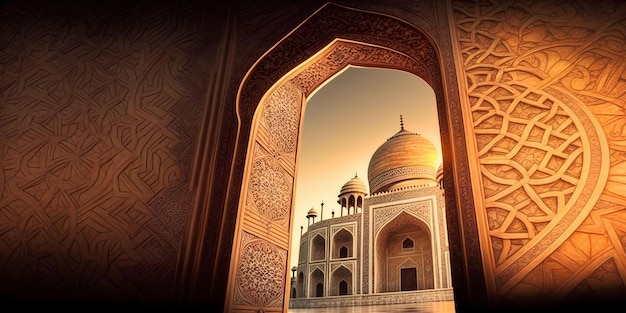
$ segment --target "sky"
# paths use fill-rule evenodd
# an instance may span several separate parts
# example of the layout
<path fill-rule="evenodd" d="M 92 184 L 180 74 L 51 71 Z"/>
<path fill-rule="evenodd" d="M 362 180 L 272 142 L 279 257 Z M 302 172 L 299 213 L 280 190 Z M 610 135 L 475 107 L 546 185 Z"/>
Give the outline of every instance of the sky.
<path fill-rule="evenodd" d="M 313 93 L 307 100 L 301 134 L 296 181 L 295 210 L 292 239 L 290 267 L 297 265 L 301 226 L 307 231 L 307 212 L 313 207 L 319 212 L 315 222 L 320 221 L 321 203 L 324 203 L 323 220 L 331 218 L 331 211 L 335 210 L 335 217 L 340 215 L 338 195 L 342 186 L 356 175 L 367 185 L 369 191 L 367 171 L 370 158 L 379 146 L 400 130 L 400 115 L 402 115 L 405 129 L 418 133 L 433 142 L 440 156 L 438 164 L 442 163 L 435 95 L 431 87 L 418 76 L 398 70 L 350 67 Z"/>

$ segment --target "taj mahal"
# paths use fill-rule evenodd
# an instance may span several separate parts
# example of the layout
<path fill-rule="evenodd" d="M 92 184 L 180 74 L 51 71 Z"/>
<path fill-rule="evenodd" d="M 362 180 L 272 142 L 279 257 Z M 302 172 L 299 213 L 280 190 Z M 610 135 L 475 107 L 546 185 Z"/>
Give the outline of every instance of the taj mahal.
<path fill-rule="evenodd" d="M 340 212 L 333 212 L 330 219 L 316 221 L 319 212 L 314 208 L 309 209 L 307 216 L 310 222 L 305 232 L 301 232 L 297 266 L 292 267 L 290 307 L 312 307 L 393 303 L 407 303 L 425 301 L 452 301 L 452 291 L 443 184 L 443 166 L 437 165 L 438 153 L 433 143 L 419 134 L 404 128 L 401 116 L 400 130 L 381 144 L 371 157 L 368 167 L 368 186 L 357 174 L 340 188 L 337 202 L 340 206 Z"/>

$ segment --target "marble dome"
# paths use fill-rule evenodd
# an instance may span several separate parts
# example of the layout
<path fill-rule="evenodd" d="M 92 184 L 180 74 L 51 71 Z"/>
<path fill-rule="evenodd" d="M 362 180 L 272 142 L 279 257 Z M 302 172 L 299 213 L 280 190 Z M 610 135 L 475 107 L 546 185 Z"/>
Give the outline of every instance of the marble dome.
<path fill-rule="evenodd" d="M 307 213 L 307 217 L 317 217 L 318 215 L 317 209 L 316 211 L 315 208 L 311 208 Z"/>
<path fill-rule="evenodd" d="M 364 182 L 356 175 L 355 176 L 355 177 L 351 179 L 342 186 L 339 196 L 350 193 L 356 193 L 367 194 L 367 188 Z"/>
<path fill-rule="evenodd" d="M 409 186 L 418 186 L 436 183 L 436 177 L 438 154 L 434 144 L 429 140 L 417 133 L 404 129 L 402 123 L 401 130 L 395 134 L 379 147 L 372 156 L 369 163 L 368 172 L 368 179 L 371 194 L 387 191 Z"/>

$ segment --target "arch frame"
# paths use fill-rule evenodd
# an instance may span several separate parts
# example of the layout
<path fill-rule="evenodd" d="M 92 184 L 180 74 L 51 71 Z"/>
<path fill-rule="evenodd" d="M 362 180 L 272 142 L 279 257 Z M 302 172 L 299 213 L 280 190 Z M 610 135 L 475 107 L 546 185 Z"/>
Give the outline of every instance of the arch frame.
<path fill-rule="evenodd" d="M 217 187 L 221 197 L 210 202 L 223 203 L 223 213 L 202 225 L 217 226 L 219 235 L 217 243 L 213 249 L 216 259 L 208 264 L 211 280 L 206 290 L 199 286 L 192 292 L 202 295 L 208 293 L 213 303 L 224 303 L 227 310 L 232 309 L 233 289 L 231 282 L 236 281 L 237 264 L 241 250 L 241 228 L 242 202 L 241 193 L 245 186 L 245 167 L 250 150 L 250 140 L 254 131 L 253 118 L 266 93 L 291 72 L 298 69 L 309 58 L 323 50 L 325 44 L 339 37 L 360 47 L 374 48 L 379 52 L 390 53 L 408 60 L 418 58 L 421 65 L 416 67 L 406 63 L 370 63 L 350 62 L 351 66 L 367 66 L 399 69 L 416 74 L 431 84 L 435 92 L 441 129 L 444 166 L 452 170 L 444 172 L 446 181 L 453 182 L 446 192 L 449 238 L 454 244 L 451 255 L 455 285 L 455 300 L 474 307 L 473 301 L 483 302 L 486 298 L 483 265 L 468 261 L 480 257 L 480 252 L 473 201 L 463 119 L 451 46 L 448 32 L 438 33 L 431 27 L 420 28 L 419 23 L 428 24 L 426 20 L 407 22 L 380 8 L 371 11 L 357 10 L 329 3 L 323 6 L 293 31 L 259 58 L 244 76 L 234 76 L 242 78 L 235 93 L 228 86 L 224 102 L 234 101 L 235 118 L 232 114 L 233 107 L 226 108 L 221 123 L 224 127 L 220 130 L 227 138 L 219 140 L 218 150 L 229 152 L 215 161 L 218 168 L 223 164 L 214 181 L 229 181 L 225 187 Z M 202 273 L 208 251 L 199 253 L 182 260 L 194 268 L 188 271 L 194 275 Z M 406 33 L 380 36 L 382 31 L 393 30 L 395 26 L 416 35 L 418 39 L 406 41 Z M 322 24 L 340 20 L 349 24 L 340 35 L 335 27 L 320 28 Z M 379 30 L 362 28 L 372 26 L 383 20 L 385 27 Z M 288 298 L 282 303 L 285 311 L 288 303 Z M 205 242 L 191 243 L 202 247 Z M 288 274 L 284 288 L 288 290 Z M 325 31 L 312 32 L 316 27 Z M 336 72 L 325 80 L 332 79 Z M 229 271 L 219 271 L 225 268 Z"/>
<path fill-rule="evenodd" d="M 432 228 L 432 225 L 422 217 L 408 211 L 400 210 L 381 226 L 379 230 L 375 233 L 371 248 L 371 258 L 374 263 L 369 265 L 373 267 L 372 278 L 372 288 L 375 293 L 379 293 L 377 288 L 376 272 L 379 271 L 382 265 L 378 264 L 377 258 L 380 245 L 379 241 L 381 240 L 380 235 L 383 234 L 386 228 L 402 215 L 405 214 L 419 223 L 418 228 L 423 229 L 427 231 L 428 241 L 430 245 L 430 257 L 432 264 L 432 271 L 433 275 L 436 275 L 436 268 L 438 263 L 436 254 L 435 239 L 435 233 Z M 414 241 L 414 245 L 416 244 L 415 240 L 410 239 Z M 406 236 L 405 240 L 410 237 Z"/>

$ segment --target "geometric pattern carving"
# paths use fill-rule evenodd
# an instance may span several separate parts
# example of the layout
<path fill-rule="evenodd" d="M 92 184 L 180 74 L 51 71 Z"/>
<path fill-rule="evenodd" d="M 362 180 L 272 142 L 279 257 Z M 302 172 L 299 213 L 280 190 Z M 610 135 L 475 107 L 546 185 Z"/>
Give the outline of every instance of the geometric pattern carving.
<path fill-rule="evenodd" d="M 298 87 L 305 95 L 309 95 L 319 86 L 324 82 L 326 77 L 331 77 L 350 64 L 353 65 L 367 65 L 372 67 L 383 66 L 385 67 L 392 66 L 396 67 L 402 65 L 402 69 L 414 73 L 421 73 L 423 70 L 415 60 L 405 55 L 389 49 L 383 49 L 378 46 L 371 46 L 361 43 L 355 43 L 338 39 L 337 38 L 326 51 L 323 57 L 319 57 L 289 81 Z"/>
<path fill-rule="evenodd" d="M 474 98 L 474 123 L 483 180 L 488 223 L 497 265 L 502 264 L 543 231 L 550 231 L 577 201 L 585 188 L 593 190 L 596 186 L 583 181 L 589 175 L 599 175 L 600 166 L 594 170 L 586 160 L 592 157 L 588 141 L 597 139 L 588 137 L 579 118 L 557 99 L 545 94 L 540 90 L 511 83 L 504 85 L 482 83 L 480 88 L 470 90 L 470 98 Z M 489 98 L 497 99 L 497 103 L 485 99 Z"/>
<path fill-rule="evenodd" d="M 354 236 L 354 230 L 356 226 L 354 223 L 349 223 L 351 224 L 347 224 L 333 225 L 331 227 L 331 232 L 333 236 L 338 232 L 342 230 L 346 230 L 348 232 L 353 236 Z"/>
<path fill-rule="evenodd" d="M 387 223 L 403 212 L 407 212 L 416 217 L 430 227 L 432 227 L 431 215 L 433 202 L 430 200 L 415 202 L 399 206 L 373 208 L 373 218 L 374 224 L 373 235 L 375 239 L 382 227 L 386 226 Z"/>
<path fill-rule="evenodd" d="M 430 176 L 434 177 L 436 173 L 435 169 L 430 167 L 424 166 L 414 166 L 408 167 L 395 168 L 384 172 L 374 177 L 370 181 L 370 187 L 372 190 L 376 190 L 394 181 L 398 181 L 402 179 L 409 179 L 419 177 Z"/>
<path fill-rule="evenodd" d="M 48 297 L 97 298 L 109 296 L 135 300 L 172 295 L 177 253 L 183 239 L 191 206 L 187 178 L 199 125 L 198 99 L 203 97 L 207 79 L 201 76 L 208 68 L 197 63 L 206 63 L 208 57 L 193 55 L 203 43 L 194 30 L 202 14 L 189 3 L 171 10 L 158 5 L 147 10 L 136 6 L 119 5 L 114 11 L 108 4 L 49 3 L 34 7 L 27 3 L 2 3 L 0 34 L 0 165 L 0 271 L 2 293 L 11 294 L 29 291 L 46 290 Z M 138 19 L 122 21 L 121 16 L 136 16 Z M 154 23 L 153 27 L 145 28 L 141 23 Z M 60 14 L 46 14 L 52 10 Z"/>
<path fill-rule="evenodd" d="M 255 143 L 252 166 L 249 180 L 247 205 L 255 209 L 263 216 L 272 222 L 279 221 L 286 223 L 290 216 L 291 202 L 293 182 L 293 177 L 286 172 L 275 158 L 271 156 L 257 143 Z"/>
<path fill-rule="evenodd" d="M 504 6 L 490 3 L 488 8 L 455 0 L 453 6 L 458 44 L 468 85 L 468 104 L 473 124 L 485 201 L 484 213 L 490 246 L 494 256 L 493 270 L 496 292 L 508 297 L 521 299 L 531 294 L 565 298 L 578 285 L 593 281 L 600 267 L 614 274 L 602 277 L 620 277 L 622 285 L 626 278 L 626 270 L 605 262 L 609 257 L 624 260 L 622 247 L 602 251 L 591 248 L 583 259 L 574 247 L 585 247 L 597 235 L 611 233 L 600 212 L 607 211 L 608 202 L 598 200 L 603 198 L 621 204 L 621 211 L 626 203 L 623 184 L 626 173 L 626 124 L 624 120 L 626 106 L 622 100 L 626 92 L 623 61 L 626 56 L 626 26 L 614 2 L 602 1 L 603 10 L 581 12 L 579 7 L 569 4 L 552 5 L 542 0 L 540 7 L 532 4 Z"/>
<path fill-rule="evenodd" d="M 287 250 L 280 248 L 273 244 L 265 240 L 243 231 L 242 241 L 241 244 L 242 250 L 238 264 L 235 286 L 234 304 L 268 307 L 282 307 L 285 279 L 285 271 L 287 264 Z"/>
<path fill-rule="evenodd" d="M 356 266 L 356 261 L 352 261 L 348 262 L 345 262 L 331 263 L 331 270 L 330 272 L 331 274 L 336 270 L 341 267 L 345 267 L 347 269 L 352 273 L 354 273 Z"/>

